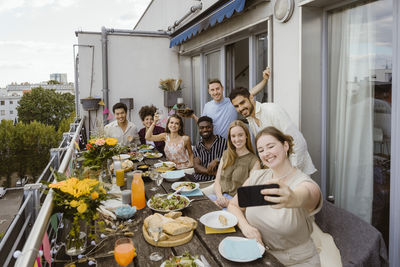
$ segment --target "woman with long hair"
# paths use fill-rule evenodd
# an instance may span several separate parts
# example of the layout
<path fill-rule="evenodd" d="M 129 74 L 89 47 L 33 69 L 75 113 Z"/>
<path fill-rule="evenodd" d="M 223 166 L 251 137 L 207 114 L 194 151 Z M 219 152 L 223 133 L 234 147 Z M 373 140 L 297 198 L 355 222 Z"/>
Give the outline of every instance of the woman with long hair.
<path fill-rule="evenodd" d="M 248 177 L 251 170 L 260 168 L 260 165 L 251 143 L 250 133 L 246 125 L 241 120 L 235 120 L 230 124 L 228 132 L 228 141 L 227 150 L 225 150 L 218 168 L 214 185 L 214 190 L 216 197 L 216 204 L 225 209 L 228 205 L 229 201 L 236 193 L 237 188 L 241 186 Z"/>
<path fill-rule="evenodd" d="M 190 136 L 184 135 L 183 128 L 183 121 L 181 117 L 175 114 L 169 116 L 166 126 L 166 132 L 157 135 L 153 135 L 153 131 L 155 124 L 159 121 L 159 117 L 157 113 L 154 116 L 154 121 L 146 132 L 145 136 L 146 140 L 157 142 L 158 141 L 164 141 L 165 143 L 164 152 L 168 160 L 173 162 L 176 164 L 176 168 L 179 169 L 189 168 L 193 167 L 193 153 L 191 145 Z"/>
<path fill-rule="evenodd" d="M 316 248 L 311 238 L 313 215 L 321 209 L 322 205 L 321 193 L 318 185 L 307 175 L 291 165 L 289 157 L 293 150 L 293 137 L 284 134 L 274 127 L 267 127 L 258 133 L 255 141 L 258 154 L 266 169 L 252 171 L 244 186 L 266 184 L 277 184 L 280 188 L 264 189 L 260 191 L 265 200 L 275 203 L 271 205 L 242 208 L 238 206 L 238 199 L 236 195 L 230 202 L 228 208 L 238 219 L 238 225 L 242 232 L 247 238 L 256 239 L 259 243 L 268 247 L 270 253 L 286 266 L 320 266 L 320 259 Z"/>

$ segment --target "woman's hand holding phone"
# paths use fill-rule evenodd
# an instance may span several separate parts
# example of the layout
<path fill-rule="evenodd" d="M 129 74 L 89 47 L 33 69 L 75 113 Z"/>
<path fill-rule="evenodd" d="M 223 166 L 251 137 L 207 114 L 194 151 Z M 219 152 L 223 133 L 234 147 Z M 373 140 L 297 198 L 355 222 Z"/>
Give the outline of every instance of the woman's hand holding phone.
<path fill-rule="evenodd" d="M 261 194 L 263 194 L 265 200 L 271 202 L 276 203 L 276 205 L 271 205 L 271 207 L 276 209 L 285 208 L 297 208 L 301 206 L 301 202 L 298 198 L 297 196 L 291 188 L 279 179 L 270 179 L 272 180 L 268 180 L 266 184 L 278 184 L 280 188 L 273 188 L 265 189 L 261 190 Z"/>

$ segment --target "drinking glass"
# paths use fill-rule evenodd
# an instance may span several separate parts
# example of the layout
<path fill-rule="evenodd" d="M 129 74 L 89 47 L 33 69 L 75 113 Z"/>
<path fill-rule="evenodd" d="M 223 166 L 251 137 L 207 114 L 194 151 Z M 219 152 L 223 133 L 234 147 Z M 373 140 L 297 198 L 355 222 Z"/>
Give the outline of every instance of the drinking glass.
<path fill-rule="evenodd" d="M 160 173 L 157 177 L 156 182 L 157 186 L 160 186 L 161 185 L 163 180 L 163 177 Z"/>
<path fill-rule="evenodd" d="M 152 168 L 149 168 L 149 176 L 151 180 L 159 186 L 157 182 L 159 178 L 160 174 L 159 171 L 158 173 L 154 167 L 150 167 Z M 153 186 L 149 189 L 152 191 L 157 191 L 158 189 L 158 187 Z"/>
<path fill-rule="evenodd" d="M 156 113 L 157 113 L 159 117 L 159 121 L 155 124 L 158 126 L 159 126 L 161 125 L 164 118 L 164 111 L 160 109 L 157 109 Z"/>
<path fill-rule="evenodd" d="M 129 238 L 120 238 L 115 242 L 114 255 L 115 259 L 118 264 L 122 266 L 126 266 L 131 263 L 134 257 L 135 251 L 135 249 L 132 240 Z"/>
<path fill-rule="evenodd" d="M 154 221 L 149 221 L 148 230 L 149 234 L 156 243 L 156 246 L 163 231 L 162 222 Z M 150 254 L 149 259 L 152 261 L 159 261 L 164 257 L 158 252 L 154 252 Z"/>

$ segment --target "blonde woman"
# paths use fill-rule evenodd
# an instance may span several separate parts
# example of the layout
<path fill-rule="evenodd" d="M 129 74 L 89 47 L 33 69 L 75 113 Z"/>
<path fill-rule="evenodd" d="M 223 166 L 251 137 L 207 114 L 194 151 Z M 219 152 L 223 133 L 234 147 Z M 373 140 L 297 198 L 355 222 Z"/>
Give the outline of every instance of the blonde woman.
<path fill-rule="evenodd" d="M 183 128 L 183 121 L 181 117 L 177 115 L 172 115 L 168 118 L 166 128 L 166 132 L 161 134 L 153 135 L 153 132 L 155 125 L 159 120 L 159 115 L 156 113 L 154 116 L 154 122 L 150 126 L 146 132 L 145 139 L 149 141 L 159 142 L 160 140 L 165 142 L 164 152 L 168 160 L 173 162 L 176 164 L 176 168 L 179 169 L 189 168 L 193 167 L 193 153 L 191 145 L 190 136 L 184 135 Z"/>
<path fill-rule="evenodd" d="M 215 193 L 215 197 L 211 195 L 210 198 L 215 201 L 218 206 L 225 208 L 229 205 L 229 201 L 236 193 L 237 188 L 241 186 L 248 177 L 251 170 L 260 169 L 260 164 L 258 159 L 251 144 L 251 140 L 248 128 L 241 120 L 235 120 L 230 124 L 228 132 L 228 148 L 224 152 L 216 174 L 216 178 L 213 189 Z"/>

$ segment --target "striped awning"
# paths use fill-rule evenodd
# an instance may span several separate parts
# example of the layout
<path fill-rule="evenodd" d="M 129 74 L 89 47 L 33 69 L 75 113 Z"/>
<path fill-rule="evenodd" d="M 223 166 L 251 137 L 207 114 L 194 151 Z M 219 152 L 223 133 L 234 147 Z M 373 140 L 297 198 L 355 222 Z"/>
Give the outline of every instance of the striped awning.
<path fill-rule="evenodd" d="M 170 42 L 170 47 L 178 45 L 187 40 L 188 40 L 202 31 L 207 29 L 209 27 L 213 27 L 217 23 L 221 23 L 224 19 L 229 18 L 236 12 L 241 12 L 244 8 L 246 0 L 231 0 L 225 4 L 200 21 L 188 28 L 178 35 L 172 38 Z"/>

